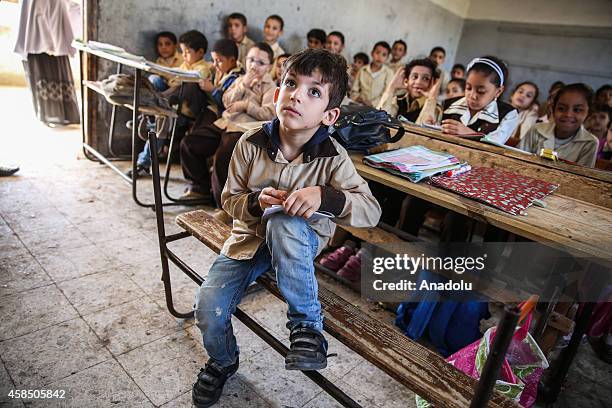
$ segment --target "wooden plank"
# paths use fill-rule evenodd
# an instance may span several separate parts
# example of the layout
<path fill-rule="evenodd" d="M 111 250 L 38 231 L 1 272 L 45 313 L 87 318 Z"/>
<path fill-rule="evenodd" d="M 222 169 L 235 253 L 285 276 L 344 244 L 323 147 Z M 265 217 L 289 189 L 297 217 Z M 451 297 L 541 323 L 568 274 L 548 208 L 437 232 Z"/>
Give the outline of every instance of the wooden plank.
<path fill-rule="evenodd" d="M 521 153 L 513 153 L 514 156 L 487 151 L 482 149 L 485 144 L 468 140 L 444 140 L 449 138 L 458 139 L 457 137 L 439 134 L 436 138 L 407 132 L 398 143 L 384 145 L 383 149 L 397 148 L 417 145 L 421 145 L 431 149 L 446 152 L 454 155 L 460 159 L 467 162 L 474 167 L 484 167 L 499 168 L 519 174 L 561 185 L 556 193 L 612 209 L 612 175 L 600 178 L 568 172 L 566 168 L 560 169 L 520 159 Z M 566 165 L 566 167 L 580 167 Z M 506 151 L 503 148 L 496 148 Z"/>
<path fill-rule="evenodd" d="M 612 229 L 608 228 L 612 220 L 612 210 L 555 193 L 545 199 L 548 208 L 530 207 L 526 216 L 512 216 L 494 208 L 476 201 L 425 183 L 413 183 L 400 177 L 364 164 L 361 155 L 352 155 L 353 161 L 357 170 L 364 178 L 375 181 L 478 220 L 483 221 L 529 239 L 547 244 L 578 256 L 593 256 L 610 262 L 610 248 L 612 248 Z"/>
<path fill-rule="evenodd" d="M 345 345 L 384 371 L 397 381 L 438 406 L 462 408 L 469 406 L 476 385 L 476 381 L 446 362 L 443 358 L 408 338 L 391 326 L 369 316 L 323 287 L 319 287 L 319 297 L 323 308 L 325 329 Z M 219 252 L 231 232 L 230 227 L 220 223 L 202 210 L 198 210 L 179 215 L 176 219 L 176 223 L 213 250 Z M 518 404 L 495 391 L 488 407 L 518 407 Z M 275 284 L 264 277 L 258 281 L 280 299 L 280 294 Z"/>
<path fill-rule="evenodd" d="M 370 243 L 374 244 L 378 244 L 400 242 L 404 242 L 404 240 L 400 238 L 396 235 L 392 233 L 388 232 L 377 227 L 369 228 L 359 228 L 348 226 L 338 224 L 337 227 L 342 229 L 350 233 L 357 238 Z"/>
<path fill-rule="evenodd" d="M 555 162 L 541 158 L 535 155 L 521 153 L 493 145 L 442 133 L 442 132 L 413 125 L 404 124 L 404 128 L 409 132 L 413 134 L 425 136 L 435 139 L 451 143 L 486 152 L 493 153 L 505 157 L 515 159 L 547 168 L 554 169 L 573 174 L 609 183 L 612 183 L 612 173 L 603 171 L 600 169 L 573 165 L 561 162 Z"/>

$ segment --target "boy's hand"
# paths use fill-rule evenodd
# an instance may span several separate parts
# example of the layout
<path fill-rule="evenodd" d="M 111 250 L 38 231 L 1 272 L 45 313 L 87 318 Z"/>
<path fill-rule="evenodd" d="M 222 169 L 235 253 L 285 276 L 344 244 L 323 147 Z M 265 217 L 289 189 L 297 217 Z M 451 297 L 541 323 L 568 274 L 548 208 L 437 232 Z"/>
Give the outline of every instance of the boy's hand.
<path fill-rule="evenodd" d="M 313 186 L 297 190 L 290 194 L 288 198 L 284 201 L 283 205 L 285 213 L 291 216 L 299 216 L 308 219 L 316 211 L 320 208 L 322 190 L 320 186 Z"/>
<path fill-rule="evenodd" d="M 212 92 L 214 88 L 212 81 L 209 79 L 203 79 L 198 82 L 200 89 L 206 92 Z"/>
<path fill-rule="evenodd" d="M 440 89 L 442 81 L 438 77 L 433 83 L 429 90 L 425 94 L 428 99 L 437 99 L 438 96 L 440 92 Z"/>
<path fill-rule="evenodd" d="M 233 103 L 226 107 L 226 110 L 231 113 L 239 112 L 243 112 L 247 110 L 248 101 L 237 101 Z"/>
<path fill-rule="evenodd" d="M 404 83 L 405 77 L 405 69 L 401 68 L 399 69 L 398 69 L 393 78 L 389 86 L 392 90 L 395 90 L 400 89 L 405 87 Z"/>
<path fill-rule="evenodd" d="M 274 189 L 273 187 L 265 187 L 260 193 L 258 199 L 259 204 L 262 209 L 263 210 L 274 205 L 281 205 L 287 198 L 288 193 L 286 191 Z"/>
<path fill-rule="evenodd" d="M 443 133 L 457 135 L 463 135 L 472 134 L 476 133 L 476 132 L 462 123 L 456 120 L 450 119 L 444 119 L 441 124 Z"/>

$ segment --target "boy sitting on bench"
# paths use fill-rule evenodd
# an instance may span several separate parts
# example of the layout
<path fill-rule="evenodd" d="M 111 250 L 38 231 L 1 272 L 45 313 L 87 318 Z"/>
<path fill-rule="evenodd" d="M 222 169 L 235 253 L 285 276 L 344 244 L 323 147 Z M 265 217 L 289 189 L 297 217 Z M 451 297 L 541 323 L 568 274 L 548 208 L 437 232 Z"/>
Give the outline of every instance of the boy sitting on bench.
<path fill-rule="evenodd" d="M 198 407 L 211 407 L 219 398 L 226 380 L 238 370 L 239 353 L 230 319 L 249 284 L 268 270 L 275 271 L 280 291 L 288 304 L 288 323 L 291 345 L 285 360 L 286 370 L 319 370 L 327 366 L 327 342 L 322 334 L 323 322 L 313 262 L 336 228 L 331 219 L 308 220 L 316 210 L 327 211 L 334 215 L 334 222 L 360 227 L 371 227 L 378 223 L 381 211 L 367 184 L 357 173 L 346 151 L 329 136 L 327 129 L 339 117 L 339 106 L 347 91 L 348 78 L 346 60 L 325 50 L 306 50 L 292 56 L 285 62 L 280 86 L 274 93 L 275 112 L 278 118 L 260 128 L 245 133 L 236 144 L 230 164 L 228 179 L 222 194 L 222 207 L 234 218 L 232 232 L 196 295 L 195 315 L 209 359 L 199 374 L 192 390 L 193 403 Z M 264 210 L 273 205 L 282 205 L 282 210 L 269 217 L 266 224 L 261 224 Z"/>

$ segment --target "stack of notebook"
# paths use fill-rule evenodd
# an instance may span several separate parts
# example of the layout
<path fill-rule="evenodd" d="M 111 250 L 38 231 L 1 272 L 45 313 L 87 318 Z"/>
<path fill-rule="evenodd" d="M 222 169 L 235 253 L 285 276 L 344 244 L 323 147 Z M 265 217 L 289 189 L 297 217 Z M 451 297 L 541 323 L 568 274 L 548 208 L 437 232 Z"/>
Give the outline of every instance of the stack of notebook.
<path fill-rule="evenodd" d="M 406 178 L 415 183 L 432 176 L 450 171 L 459 169 L 467 163 L 462 163 L 454 156 L 450 154 L 430 150 L 422 146 L 417 145 L 364 157 L 364 162 L 371 166 L 383 169 L 392 173 Z"/>

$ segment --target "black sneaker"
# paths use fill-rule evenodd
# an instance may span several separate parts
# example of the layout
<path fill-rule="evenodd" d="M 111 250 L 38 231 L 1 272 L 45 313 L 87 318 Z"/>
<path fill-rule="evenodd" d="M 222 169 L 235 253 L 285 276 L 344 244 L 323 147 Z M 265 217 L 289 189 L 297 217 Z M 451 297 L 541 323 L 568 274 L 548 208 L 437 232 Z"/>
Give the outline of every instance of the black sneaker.
<path fill-rule="evenodd" d="M 237 356 L 236 361 L 233 365 L 226 367 L 221 367 L 215 362 L 209 359 L 204 368 L 200 369 L 200 373 L 198 374 L 196 383 L 193 384 L 192 391 L 192 402 L 196 408 L 206 408 L 215 404 L 219 399 L 222 393 L 225 382 L 238 370 L 239 365 L 239 361 Z"/>
<path fill-rule="evenodd" d="M 19 167 L 14 166 L 0 166 L 0 177 L 7 177 L 12 175 L 19 171 Z"/>
<path fill-rule="evenodd" d="M 136 172 L 136 178 L 150 176 L 150 171 L 148 167 L 145 167 L 141 165 L 137 165 Z M 132 168 L 125 173 L 129 178 L 133 178 L 132 175 Z"/>
<path fill-rule="evenodd" d="M 322 334 L 315 329 L 308 327 L 298 326 L 291 331 L 290 338 L 291 343 L 289 351 L 285 359 L 285 368 L 288 370 L 293 370 L 310 371 L 324 369 L 327 365 L 327 356 L 328 343 Z"/>

